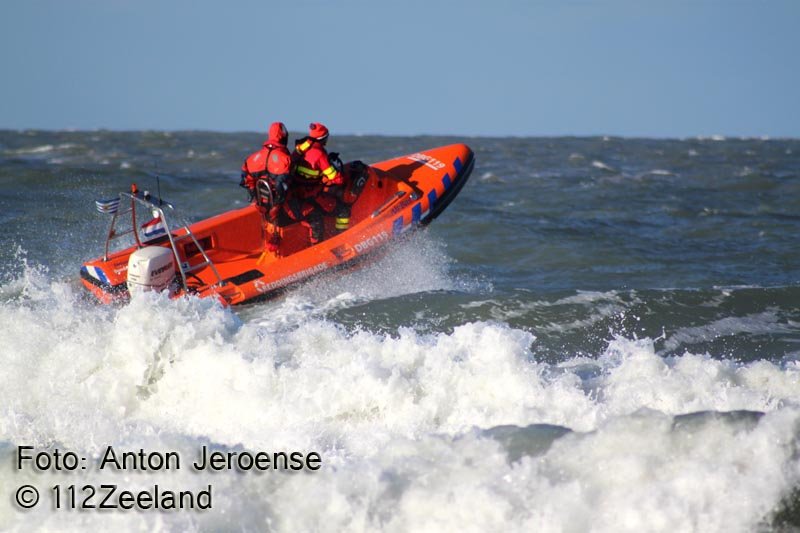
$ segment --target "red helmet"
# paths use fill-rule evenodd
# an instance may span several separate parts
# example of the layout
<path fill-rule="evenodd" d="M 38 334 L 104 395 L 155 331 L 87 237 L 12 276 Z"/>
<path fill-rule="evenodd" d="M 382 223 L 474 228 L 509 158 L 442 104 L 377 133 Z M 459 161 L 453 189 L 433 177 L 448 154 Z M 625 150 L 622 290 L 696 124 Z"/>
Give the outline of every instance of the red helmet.
<path fill-rule="evenodd" d="M 327 127 L 320 123 L 311 123 L 309 127 L 309 137 L 318 141 L 323 141 L 328 138 L 329 132 Z"/>
<path fill-rule="evenodd" d="M 268 142 L 276 142 L 282 144 L 286 144 L 288 137 L 288 132 L 285 125 L 281 122 L 275 122 L 270 125 L 268 132 Z"/>

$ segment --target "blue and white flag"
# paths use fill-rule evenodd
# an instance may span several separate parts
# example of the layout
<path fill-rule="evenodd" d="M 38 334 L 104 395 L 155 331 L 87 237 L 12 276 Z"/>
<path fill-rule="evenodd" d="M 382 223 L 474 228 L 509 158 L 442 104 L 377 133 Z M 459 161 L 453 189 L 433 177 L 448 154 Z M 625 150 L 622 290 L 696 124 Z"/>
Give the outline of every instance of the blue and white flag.
<path fill-rule="evenodd" d="M 149 221 L 141 225 L 142 229 L 145 240 L 150 240 L 158 236 L 166 233 L 166 229 L 164 224 L 161 218 L 157 216 Z"/>
<path fill-rule="evenodd" d="M 96 207 L 99 212 L 104 213 L 113 214 L 117 212 L 119 207 L 120 201 L 119 197 L 107 200 L 95 200 Z"/>

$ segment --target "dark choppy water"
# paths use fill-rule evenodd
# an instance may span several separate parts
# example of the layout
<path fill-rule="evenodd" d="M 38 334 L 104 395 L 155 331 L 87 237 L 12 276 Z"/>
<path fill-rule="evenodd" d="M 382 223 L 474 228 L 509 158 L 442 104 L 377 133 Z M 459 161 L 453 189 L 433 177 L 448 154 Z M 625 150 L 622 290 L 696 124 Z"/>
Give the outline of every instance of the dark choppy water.
<path fill-rule="evenodd" d="M 213 529 L 338 530 L 746 531 L 799 526 L 800 320 L 800 252 L 800 141 L 748 139 L 476 138 L 333 136 L 329 147 L 348 158 L 372 162 L 451 142 L 467 142 L 476 153 L 476 168 L 462 193 L 436 222 L 368 269 L 304 285 L 275 301 L 225 311 L 205 302 L 143 298 L 121 308 L 99 308 L 81 297 L 76 271 L 84 258 L 99 255 L 106 219 L 94 211 L 93 200 L 127 188 L 131 181 L 152 189 L 159 174 L 163 194 L 193 221 L 243 203 L 237 172 L 243 158 L 260 143 L 260 135 L 201 132 L 0 132 L 0 355 L 5 370 L 0 378 L 0 441 L 15 444 L 56 445 L 93 454 L 102 445 L 193 450 L 200 441 L 224 447 L 320 449 L 331 467 L 311 476 L 218 477 L 218 508 L 226 512 L 116 515 L 122 526 Z M 60 527 L 63 516 L 44 510 L 24 515 L 0 506 L 0 527 Z M 316 502 L 301 516 L 292 510 L 310 497 Z M 197 476 L 185 475 L 175 483 L 199 483 Z M 23 474 L 1 473 L 19 485 Z M 106 520 L 83 514 L 70 520 Z"/>

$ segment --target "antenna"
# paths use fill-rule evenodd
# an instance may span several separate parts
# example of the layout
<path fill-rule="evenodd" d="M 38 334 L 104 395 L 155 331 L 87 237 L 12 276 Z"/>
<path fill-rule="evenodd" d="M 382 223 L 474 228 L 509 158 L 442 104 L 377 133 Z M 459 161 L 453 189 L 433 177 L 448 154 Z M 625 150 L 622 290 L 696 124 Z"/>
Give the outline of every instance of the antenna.
<path fill-rule="evenodd" d="M 160 207 L 162 204 L 162 199 L 160 189 L 160 178 L 158 174 L 158 162 L 156 161 L 155 160 L 154 164 L 156 172 L 157 189 L 159 205 Z"/>

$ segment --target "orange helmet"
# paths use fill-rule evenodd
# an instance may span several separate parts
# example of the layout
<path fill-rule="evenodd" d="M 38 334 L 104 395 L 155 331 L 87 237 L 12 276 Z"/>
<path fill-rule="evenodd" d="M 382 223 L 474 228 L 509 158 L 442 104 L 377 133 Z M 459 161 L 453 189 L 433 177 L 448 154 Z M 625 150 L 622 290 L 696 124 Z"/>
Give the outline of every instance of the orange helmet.
<path fill-rule="evenodd" d="M 322 141 L 326 140 L 329 134 L 327 127 L 320 123 L 311 123 L 309 127 L 309 137 L 318 141 Z"/>
<path fill-rule="evenodd" d="M 270 125 L 268 132 L 268 142 L 276 142 L 285 145 L 288 139 L 288 132 L 285 125 L 281 122 L 275 122 Z"/>

